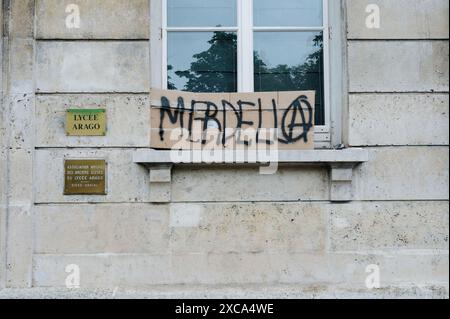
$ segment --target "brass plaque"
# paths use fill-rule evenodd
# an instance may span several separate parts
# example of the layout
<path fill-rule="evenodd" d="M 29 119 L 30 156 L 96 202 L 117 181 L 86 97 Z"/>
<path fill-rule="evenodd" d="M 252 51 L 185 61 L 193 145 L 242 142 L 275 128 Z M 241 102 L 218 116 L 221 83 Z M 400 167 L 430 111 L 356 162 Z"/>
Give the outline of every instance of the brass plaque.
<path fill-rule="evenodd" d="M 106 160 L 65 160 L 64 165 L 65 184 L 64 189 L 64 195 L 106 195 Z"/>
<path fill-rule="evenodd" d="M 67 111 L 66 122 L 66 132 L 68 136 L 106 136 L 106 109 L 70 109 Z"/>

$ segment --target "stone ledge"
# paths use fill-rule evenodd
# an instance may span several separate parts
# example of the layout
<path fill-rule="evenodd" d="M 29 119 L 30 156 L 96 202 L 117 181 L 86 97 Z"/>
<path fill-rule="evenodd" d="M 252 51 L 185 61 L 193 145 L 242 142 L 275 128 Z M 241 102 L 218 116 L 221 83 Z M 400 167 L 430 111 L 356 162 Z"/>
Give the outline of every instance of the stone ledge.
<path fill-rule="evenodd" d="M 350 148 L 341 150 L 301 150 L 297 151 L 293 150 L 277 151 L 275 156 L 278 156 L 278 164 L 339 164 L 355 164 L 369 161 L 369 154 L 368 150 L 360 148 Z M 203 154 L 209 153 L 206 151 L 179 151 L 163 150 L 144 149 L 136 151 L 133 155 L 133 162 L 145 165 L 170 164 L 209 164 L 190 160 L 188 159 L 193 159 L 203 158 Z M 222 151 L 217 153 L 222 154 L 223 158 L 227 159 L 229 154 L 234 154 L 236 161 L 232 162 L 223 161 L 214 163 L 218 164 L 222 163 L 225 164 L 250 164 L 266 163 L 270 162 L 273 156 L 264 155 L 263 152 L 257 153 L 261 155 L 261 159 L 253 163 L 245 163 L 245 155 L 249 153 L 248 151 Z"/>
<path fill-rule="evenodd" d="M 174 165 L 261 165 L 260 174 L 275 174 L 277 165 L 322 165 L 330 168 L 330 202 L 347 202 L 353 200 L 353 169 L 358 165 L 369 160 L 369 153 L 367 149 L 352 148 L 340 150 L 310 150 L 272 151 L 269 156 L 264 152 L 239 150 L 235 151 L 215 151 L 213 158 L 210 152 L 197 150 L 191 151 L 178 151 L 143 149 L 133 153 L 133 162 L 148 167 L 151 186 L 151 201 L 157 203 L 166 203 L 171 201 L 171 170 Z M 270 166 L 262 166 L 268 164 Z"/>
<path fill-rule="evenodd" d="M 73 289 L 51 288 L 9 289 L 0 289 L 0 299 L 237 299 L 315 299 L 319 298 L 332 299 L 381 299 L 390 298 L 394 299 L 405 298 L 449 299 L 448 284 L 444 283 L 437 283 L 426 286 L 409 285 L 405 286 L 391 286 L 370 290 L 359 287 L 354 287 L 347 285 L 335 285 L 322 283 L 313 286 L 303 285 L 247 285 L 213 286 L 203 285 L 181 286 L 177 285 L 155 286 L 144 289 L 137 289 L 118 287 L 114 289 Z"/>

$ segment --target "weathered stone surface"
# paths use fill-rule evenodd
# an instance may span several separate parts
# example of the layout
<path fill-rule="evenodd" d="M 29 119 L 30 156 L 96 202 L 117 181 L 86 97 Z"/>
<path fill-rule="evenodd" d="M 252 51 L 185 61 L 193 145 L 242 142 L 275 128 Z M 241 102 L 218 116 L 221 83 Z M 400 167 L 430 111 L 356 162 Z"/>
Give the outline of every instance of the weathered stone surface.
<path fill-rule="evenodd" d="M 35 208 L 35 252 L 46 254 L 125 253 L 167 253 L 169 246 L 168 207 L 160 205 L 156 206 L 152 205 L 139 204 L 127 205 L 123 204 L 111 205 L 80 205 L 40 205 Z"/>
<path fill-rule="evenodd" d="M 448 147 L 431 147 L 400 147 L 374 148 L 370 150 L 371 159 L 357 168 L 355 172 L 354 186 L 356 191 L 355 200 L 448 200 L 449 196 L 449 151 Z"/>
<path fill-rule="evenodd" d="M 268 254 L 262 253 L 240 254 L 233 253 L 225 254 L 126 255 L 122 254 L 82 255 L 35 255 L 33 273 L 35 287 L 64 287 L 66 275 L 65 266 L 72 264 L 80 266 L 81 288 L 142 287 L 161 284 L 213 284 L 217 285 L 244 284 L 263 284 L 292 283 L 303 284 L 332 283 L 352 285 L 356 289 L 367 289 L 365 283 L 367 277 L 366 268 L 370 264 L 380 265 L 381 287 L 386 289 L 392 285 L 412 284 L 420 286 L 427 285 L 431 282 L 445 284 L 448 280 L 448 254 L 439 254 L 431 251 L 417 255 L 413 252 L 387 255 L 363 254 L 288 254 L 280 253 Z"/>
<path fill-rule="evenodd" d="M 35 0 L 14 0 L 10 2 L 10 13 L 12 17 L 9 24 L 9 35 L 14 38 L 32 38 L 34 29 L 34 20 L 33 18 L 34 14 L 34 10 Z"/>
<path fill-rule="evenodd" d="M 35 234 L 35 252 L 41 254 L 82 254 L 105 253 L 194 254 L 225 253 L 289 252 L 294 253 L 320 251 L 325 250 L 327 217 L 326 210 L 329 205 L 287 203 L 253 204 L 170 204 L 170 219 L 168 205 L 121 204 L 89 205 L 40 205 L 36 207 Z"/>
<path fill-rule="evenodd" d="M 296 283 L 297 284 L 288 284 L 230 285 L 218 286 L 192 285 L 179 285 L 153 286 L 148 288 L 116 287 L 112 288 L 94 289 L 39 288 L 23 289 L 0 289 L 0 298 L 9 299 L 136 299 L 253 299 L 351 299 L 387 299 L 448 299 L 449 293 L 448 283 L 432 283 L 418 287 L 412 284 L 403 284 L 399 286 L 392 286 L 369 290 L 365 288 L 355 287 L 351 285 L 339 284 L 334 285 L 316 284 L 308 284 L 304 285 Z"/>
<path fill-rule="evenodd" d="M 0 260 L 6 260 L 6 244 L 7 218 L 7 190 L 8 188 L 6 176 L 7 176 L 7 152 L 2 143 L 0 150 Z M 6 264 L 1 262 L 0 267 L 0 289 L 6 287 Z M 0 11 L 1 14 L 1 8 Z"/>
<path fill-rule="evenodd" d="M 334 281 L 358 287 L 362 289 L 366 288 L 365 282 L 370 273 L 366 271 L 366 267 L 370 265 L 375 265 L 379 266 L 380 274 L 380 284 L 381 288 L 392 286 L 399 286 L 407 284 L 413 284 L 417 286 L 425 286 L 431 282 L 438 283 L 443 283 L 448 282 L 449 276 L 449 260 L 448 251 L 440 253 L 433 250 L 421 251 L 403 250 L 399 250 L 395 252 L 384 254 L 356 253 L 330 255 L 330 264 L 333 265 L 335 277 Z"/>
<path fill-rule="evenodd" d="M 430 92 L 437 91 L 446 93 L 449 89 L 449 64 L 448 60 L 449 50 L 449 41 L 351 41 L 348 47 L 350 92 Z"/>
<path fill-rule="evenodd" d="M 39 147 L 149 147 L 150 126 L 149 117 L 150 117 L 148 95 L 65 95 L 39 95 L 36 99 L 36 145 Z M 66 110 L 71 108 L 79 109 L 90 108 L 106 108 L 107 129 L 107 133 L 105 137 L 67 137 L 65 125 L 66 117 Z"/>
<path fill-rule="evenodd" d="M 34 140 L 31 138 L 34 134 L 34 118 L 33 113 L 35 100 L 33 94 L 15 94 L 13 95 L 5 96 L 3 101 L 5 110 L 4 115 L 5 127 L 8 131 L 8 146 L 13 148 L 32 149 L 34 146 Z"/>
<path fill-rule="evenodd" d="M 5 260 L 6 258 L 5 244 L 6 224 L 6 178 L 5 178 L 7 169 L 6 138 L 7 132 L 4 123 L 4 111 L 5 113 L 3 94 L 3 64 L 3 35 L 0 39 L 0 59 L 2 63 L 0 63 L 0 260 Z M 6 278 L 6 266 L 3 262 L 0 266 L 0 289 L 5 288 Z M 3 34 L 3 6 L 0 6 L 0 34 Z"/>
<path fill-rule="evenodd" d="M 445 39 L 449 37 L 449 2 L 444 0 L 347 0 L 348 39 Z M 379 29 L 371 29 L 366 27 L 366 18 L 371 14 L 366 12 L 366 7 L 371 4 L 379 5 L 380 11 L 381 24 Z"/>
<path fill-rule="evenodd" d="M 34 272 L 35 287 L 60 287 L 64 286 L 66 274 L 64 270 L 67 265 L 72 264 L 80 265 L 81 283 L 81 288 L 128 286 L 140 287 L 158 284 L 241 284 L 288 282 L 303 282 L 322 281 L 328 279 L 329 274 L 326 269 L 316 267 L 316 263 L 326 261 L 320 256 L 311 255 L 265 254 L 179 254 L 175 255 L 39 255 L 35 255 Z M 126 273 L 123 269 L 127 269 Z"/>
<path fill-rule="evenodd" d="M 252 204 L 246 203 L 234 204 L 171 204 L 171 227 L 170 232 L 172 253 L 223 253 L 232 252 L 236 253 L 249 252 L 255 253 L 264 251 L 272 253 L 281 252 L 297 253 L 302 252 L 321 251 L 325 250 L 325 244 L 327 212 L 328 205 L 324 205 L 297 203 L 258 203 Z M 190 216 L 188 220 L 184 219 L 180 223 L 178 216 Z M 173 214 L 178 218 L 173 222 Z"/>
<path fill-rule="evenodd" d="M 1 6 L 0 9 L 0 34 L 3 34 L 3 14 L 4 14 L 3 10 L 3 6 Z M 3 37 L 1 37 L 0 42 L 1 44 L 3 40 Z M 0 68 L 1 70 L 1 66 Z"/>
<path fill-rule="evenodd" d="M 330 241 L 331 249 L 337 251 L 347 251 L 411 249 L 424 249 L 449 250 L 449 211 L 448 202 L 359 202 L 343 205 L 334 205 L 331 210 L 330 219 Z"/>
<path fill-rule="evenodd" d="M 6 160 L 2 167 L 2 171 L 0 177 L 4 194 L 2 198 L 0 213 L 0 233 L 1 257 L 5 264 L 0 268 L 1 278 L 0 286 L 24 288 L 31 286 L 32 245 L 33 240 L 32 217 L 33 185 L 33 147 L 34 75 L 33 63 L 34 59 L 34 42 L 33 38 L 34 14 L 34 1 L 28 0 L 18 0 L 3 3 L 3 9 L 8 9 L 4 14 L 9 19 L 2 24 L 7 27 L 2 35 L 4 40 L 2 58 L 3 68 L 1 78 L 2 89 L 6 90 L 1 94 L 2 112 L 1 137 L 2 150 L 8 150 L 2 157 Z"/>
<path fill-rule="evenodd" d="M 7 170 L 7 160 L 8 156 L 7 152 L 8 152 L 7 148 L 2 145 L 1 144 L 0 151 L 0 173 L 2 177 L 8 175 L 6 174 Z M 5 186 L 7 182 L 6 178 L 2 178 L 0 181 L 0 201 L 1 205 L 6 203 L 6 196 L 7 192 Z"/>
<path fill-rule="evenodd" d="M 6 244 L 7 255 L 6 262 L 6 287 L 23 288 L 32 286 L 31 285 L 32 268 L 31 270 L 33 252 L 32 250 L 33 232 L 32 207 L 25 204 L 23 205 L 9 205 L 8 210 L 8 226 L 6 236 L 7 239 Z"/>
<path fill-rule="evenodd" d="M 75 150 L 38 150 L 35 155 L 36 167 L 36 202 L 41 203 L 86 202 L 149 202 L 151 189 L 148 170 L 144 167 L 133 163 L 132 157 L 133 149 Z M 176 202 L 215 201 L 280 201 L 287 200 L 291 201 L 328 200 L 329 195 L 328 170 L 324 167 L 300 167 L 296 168 L 280 168 L 276 175 L 260 175 L 258 168 L 253 169 L 239 168 L 204 168 L 200 169 L 182 168 L 174 168 L 172 188 L 172 200 Z M 64 179 L 63 164 L 64 158 L 106 158 L 108 162 L 107 196 L 63 196 L 63 183 Z M 205 184 L 205 180 L 211 181 Z"/>
<path fill-rule="evenodd" d="M 195 231 L 200 227 L 201 219 L 204 219 L 203 215 L 205 215 L 204 210 L 205 209 L 204 205 L 198 204 L 171 204 L 170 207 L 170 227 L 176 230 L 180 229 L 183 231 L 189 229 Z M 205 247 L 198 247 L 199 250 L 201 250 Z M 190 246 L 190 243 L 184 243 L 188 246 Z"/>
<path fill-rule="evenodd" d="M 5 245 L 6 239 L 5 233 L 6 235 L 6 207 L 5 203 L 2 199 L 0 202 L 0 245 L 1 243 L 0 250 L 0 257 L 2 260 L 6 260 L 6 249 Z M 6 264 L 4 263 L 3 262 L 1 266 L 0 264 L 0 289 L 5 287 L 6 285 Z M 4 191 L 3 190 L 1 186 L 0 191 Z"/>
<path fill-rule="evenodd" d="M 152 181 L 150 185 L 151 189 L 150 194 L 149 201 L 153 203 L 167 203 L 171 201 L 171 184 L 169 183 L 154 183 Z"/>
<path fill-rule="evenodd" d="M 42 255 L 37 254 L 34 257 L 33 278 L 35 287 L 65 287 L 65 280 L 69 274 L 64 271 L 68 265 L 75 265 L 79 266 L 80 272 L 80 287 L 95 287 L 138 286 L 147 285 L 152 282 L 155 284 L 162 284 L 171 282 L 170 255 L 131 255 L 109 254 L 87 255 Z"/>
<path fill-rule="evenodd" d="M 9 94 L 13 95 L 18 94 L 33 94 L 34 92 L 33 76 L 34 40 L 31 39 L 14 38 L 10 40 L 9 46 L 9 74 L 8 78 L 9 82 Z"/>
<path fill-rule="evenodd" d="M 33 176 L 33 151 L 30 149 L 10 149 L 8 159 L 9 163 L 8 168 L 8 175 L 3 175 L 8 177 L 7 184 L 8 204 L 14 206 L 30 205 L 33 197 L 33 186 L 31 177 Z"/>
<path fill-rule="evenodd" d="M 36 91 L 43 93 L 52 93 L 61 92 L 65 93 L 78 92 L 128 92 L 132 93 L 149 92 L 149 48 L 147 42 L 137 41 L 110 41 L 106 42 L 84 41 L 71 42 L 57 41 L 37 41 L 36 71 Z"/>
<path fill-rule="evenodd" d="M 173 201 L 189 202 L 196 201 L 204 202 L 219 201 L 292 201 L 329 200 L 329 187 L 328 172 L 326 168 L 314 167 L 279 168 L 277 173 L 273 175 L 259 175 L 259 168 L 228 168 L 214 167 L 189 169 L 176 167 L 173 169 L 172 196 Z"/>
<path fill-rule="evenodd" d="M 110 149 L 94 150 L 90 149 L 82 150 L 76 150 L 62 149 L 60 150 L 37 150 L 35 156 L 35 178 L 35 193 L 36 203 L 93 202 L 99 202 L 116 203 L 127 202 L 131 203 L 138 202 L 148 202 L 150 191 L 150 186 L 147 168 L 132 163 L 132 149 Z M 108 165 L 107 170 L 107 196 L 63 196 L 64 182 L 64 158 L 71 159 L 106 159 Z"/>
<path fill-rule="evenodd" d="M 449 98 L 447 94 L 351 94 L 349 100 L 349 142 L 350 146 L 397 145 L 449 145 Z"/>
<path fill-rule="evenodd" d="M 36 3 L 36 35 L 38 39 L 148 39 L 149 35 L 149 20 L 150 16 L 148 0 L 130 0 L 126 1 L 120 0 L 79 0 L 75 2 L 71 0 L 38 0 Z M 66 13 L 67 6 L 73 3 L 79 6 L 80 14 L 80 23 L 79 28 L 67 28 L 66 24 L 66 20 L 70 13 Z"/>

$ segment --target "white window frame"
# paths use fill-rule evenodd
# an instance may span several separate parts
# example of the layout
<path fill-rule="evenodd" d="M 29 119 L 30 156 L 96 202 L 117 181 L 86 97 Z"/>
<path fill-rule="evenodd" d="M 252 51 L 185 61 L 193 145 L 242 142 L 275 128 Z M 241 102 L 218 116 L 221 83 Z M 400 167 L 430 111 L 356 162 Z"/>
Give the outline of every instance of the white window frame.
<path fill-rule="evenodd" d="M 245 0 L 237 0 L 238 11 L 237 16 L 237 27 L 167 27 L 167 0 L 150 0 L 151 6 L 150 54 L 151 60 L 151 83 L 154 88 L 167 89 L 167 32 L 210 32 L 215 31 L 236 32 L 238 37 L 238 92 L 254 92 L 253 32 L 273 31 L 286 32 L 294 32 L 317 31 L 323 32 L 324 46 L 324 103 L 325 125 L 315 125 L 315 138 L 316 148 L 327 148 L 342 143 L 341 114 L 345 98 L 343 94 L 346 84 L 346 79 L 343 68 L 345 50 L 342 44 L 343 26 L 341 8 L 341 0 L 323 0 L 323 25 L 319 27 L 254 27 L 253 22 L 253 1 Z"/>

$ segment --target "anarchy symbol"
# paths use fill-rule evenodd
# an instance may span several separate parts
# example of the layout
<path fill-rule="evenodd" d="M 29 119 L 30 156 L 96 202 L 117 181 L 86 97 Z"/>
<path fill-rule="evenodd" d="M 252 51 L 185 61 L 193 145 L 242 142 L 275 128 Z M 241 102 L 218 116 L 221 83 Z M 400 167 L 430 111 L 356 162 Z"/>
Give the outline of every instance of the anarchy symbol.
<path fill-rule="evenodd" d="M 282 132 L 284 139 L 279 139 L 280 143 L 289 144 L 294 143 L 302 139 L 303 139 L 306 144 L 308 141 L 308 133 L 314 125 L 312 124 L 313 118 L 313 109 L 306 96 L 302 95 L 295 99 L 284 113 L 283 116 L 281 126 Z M 294 129 L 297 127 L 301 127 L 303 130 L 296 134 L 295 134 Z M 297 118 L 301 118 L 301 122 L 297 122 Z M 301 106 L 305 105 L 306 109 Z M 290 116 L 290 119 L 287 117 Z"/>

